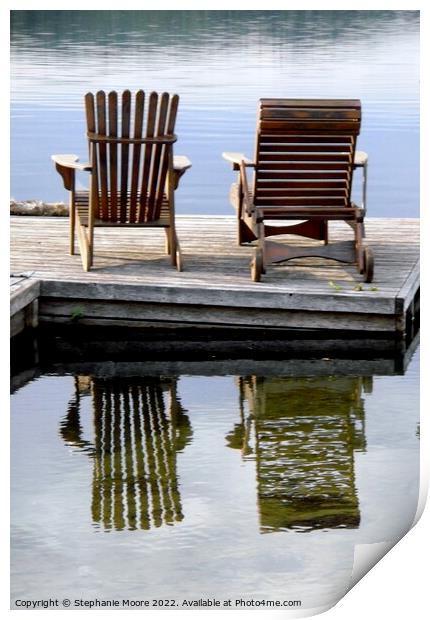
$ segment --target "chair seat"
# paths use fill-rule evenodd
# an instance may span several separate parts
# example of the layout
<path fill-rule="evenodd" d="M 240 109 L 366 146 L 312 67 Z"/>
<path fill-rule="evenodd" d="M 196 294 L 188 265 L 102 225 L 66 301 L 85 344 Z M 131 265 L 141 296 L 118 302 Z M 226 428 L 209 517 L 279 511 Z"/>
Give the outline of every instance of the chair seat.
<path fill-rule="evenodd" d="M 95 218 L 94 222 L 94 226 L 105 227 L 119 227 L 123 226 L 146 227 L 163 227 L 165 228 L 170 226 L 170 215 L 169 204 L 165 195 L 161 207 L 160 216 L 158 219 L 145 222 L 129 222 L 130 204 L 130 193 L 127 197 L 126 214 L 126 221 L 123 222 L 107 220 L 103 220 L 100 218 Z M 75 203 L 80 222 L 82 226 L 88 226 L 89 200 L 89 191 L 81 191 L 75 193 Z M 109 212 L 110 208 L 111 198 L 109 194 L 108 198 Z M 117 213 L 119 210 L 119 198 L 118 196 L 117 207 Z M 136 201 L 139 204 L 139 195 Z"/>

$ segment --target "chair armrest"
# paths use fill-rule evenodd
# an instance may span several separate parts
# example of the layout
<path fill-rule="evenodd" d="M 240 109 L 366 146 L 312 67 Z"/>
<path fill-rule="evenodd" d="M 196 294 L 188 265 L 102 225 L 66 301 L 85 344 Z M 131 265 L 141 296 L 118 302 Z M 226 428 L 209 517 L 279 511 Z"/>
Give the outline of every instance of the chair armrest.
<path fill-rule="evenodd" d="M 173 156 L 173 179 L 174 189 L 177 189 L 180 179 L 183 175 L 192 165 L 191 161 L 185 156 Z"/>
<path fill-rule="evenodd" d="M 233 164 L 233 170 L 239 170 L 239 166 L 242 161 L 246 167 L 254 167 L 256 164 L 249 159 L 245 157 L 242 153 L 234 152 L 223 152 L 222 155 L 223 158 Z"/>
<path fill-rule="evenodd" d="M 75 184 L 75 171 L 91 171 L 91 165 L 88 163 L 79 163 L 79 157 L 73 154 L 58 154 L 50 156 L 55 165 L 56 169 L 62 178 L 65 189 L 73 192 Z"/>
<path fill-rule="evenodd" d="M 88 163 L 79 163 L 79 157 L 73 154 L 58 154 L 50 156 L 54 163 L 63 167 L 72 169 L 76 170 L 87 171 L 91 171 L 91 165 Z"/>
<path fill-rule="evenodd" d="M 91 170 L 90 164 L 80 164 L 78 155 L 51 155 L 51 158 L 55 165 L 56 170 L 63 180 L 63 186 L 71 192 L 75 192 L 75 174 L 76 170 Z"/>
<path fill-rule="evenodd" d="M 192 164 L 190 160 L 185 156 L 174 156 L 173 159 L 173 166 L 174 170 L 183 173 L 192 166 Z"/>
<path fill-rule="evenodd" d="M 368 155 L 366 152 L 362 151 L 357 151 L 355 152 L 354 163 L 354 167 L 361 167 L 365 166 L 368 162 Z"/>

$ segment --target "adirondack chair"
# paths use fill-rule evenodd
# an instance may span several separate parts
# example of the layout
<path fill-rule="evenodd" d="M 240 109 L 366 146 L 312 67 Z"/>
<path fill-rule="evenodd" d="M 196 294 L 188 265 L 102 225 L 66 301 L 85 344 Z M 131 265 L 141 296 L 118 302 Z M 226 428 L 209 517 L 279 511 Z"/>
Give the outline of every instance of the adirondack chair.
<path fill-rule="evenodd" d="M 239 244 L 259 241 L 251 262 L 251 277 L 257 283 L 269 263 L 278 263 L 300 257 L 315 256 L 355 264 L 367 283 L 373 280 L 374 262 L 372 250 L 363 244 L 366 205 L 367 153 L 356 152 L 356 141 L 360 130 L 361 102 L 355 100 L 260 99 L 256 140 L 255 161 L 250 160 L 240 153 L 223 153 L 223 157 L 233 164 L 233 169 L 238 171 L 238 182 L 232 186 L 231 201 L 237 212 Z M 352 226 L 355 240 L 328 244 L 328 223 L 333 220 L 342 220 Z M 323 241 L 321 245 L 296 246 L 266 240 L 267 236 L 292 234 Z M 353 170 L 359 167 L 363 169 L 362 204 L 358 206 L 351 202 Z M 252 192 L 250 192 L 246 168 L 254 170 Z M 297 221 L 286 225 L 279 225 L 284 220 Z"/>
<path fill-rule="evenodd" d="M 145 93 L 140 90 L 133 97 L 127 89 L 120 98 L 116 92 L 111 92 L 107 95 L 102 91 L 86 94 L 85 103 L 89 149 L 89 163 L 80 163 L 77 155 L 53 155 L 52 159 L 63 180 L 65 188 L 70 191 L 70 255 L 75 254 L 75 228 L 77 224 L 78 240 L 84 270 L 88 271 L 93 264 L 94 244 L 94 228 L 100 226 L 164 227 L 166 235 L 166 250 L 177 269 L 182 271 L 182 259 L 175 226 L 174 192 L 182 175 L 191 165 L 187 157 L 173 157 L 173 145 L 177 138 L 174 133 L 179 97 L 175 95 L 151 93 L 148 98 L 145 124 Z M 75 186 L 75 171 L 88 171 L 90 175 L 90 191 L 76 191 Z"/>

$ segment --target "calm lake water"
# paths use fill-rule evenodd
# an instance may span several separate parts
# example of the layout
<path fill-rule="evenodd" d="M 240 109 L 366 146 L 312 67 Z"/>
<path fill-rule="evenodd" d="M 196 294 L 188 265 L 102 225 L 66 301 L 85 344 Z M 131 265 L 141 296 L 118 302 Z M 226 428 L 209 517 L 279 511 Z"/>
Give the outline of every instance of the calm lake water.
<path fill-rule="evenodd" d="M 184 179 L 177 200 L 179 213 L 231 213 L 228 196 L 233 174 L 221 156 L 224 150 L 241 151 L 252 157 L 258 98 L 265 97 L 361 98 L 363 108 L 363 122 L 358 147 L 370 154 L 369 215 L 377 217 L 394 216 L 417 217 L 419 212 L 418 186 L 419 182 L 419 13 L 414 11 L 51 11 L 13 11 L 11 43 L 12 75 L 12 164 L 11 195 L 17 199 L 40 199 L 51 201 L 66 198 L 61 182 L 50 161 L 51 153 L 76 153 L 85 159 L 87 150 L 84 131 L 83 97 L 86 91 L 136 89 L 177 92 L 181 98 L 177 131 L 179 138 L 175 153 L 188 155 L 194 166 Z"/>
<path fill-rule="evenodd" d="M 112 375 L 112 364 L 98 365 L 97 375 L 79 374 L 58 376 L 43 375 L 19 388 L 12 398 L 12 600 L 61 597 L 157 599 L 214 598 L 301 599 L 304 608 L 325 603 L 345 593 L 351 574 L 355 544 L 397 539 L 407 530 L 415 514 L 419 483 L 418 357 L 416 352 L 404 376 L 347 376 L 301 373 L 298 360 L 296 376 L 282 376 L 282 360 L 279 376 L 124 376 Z"/>

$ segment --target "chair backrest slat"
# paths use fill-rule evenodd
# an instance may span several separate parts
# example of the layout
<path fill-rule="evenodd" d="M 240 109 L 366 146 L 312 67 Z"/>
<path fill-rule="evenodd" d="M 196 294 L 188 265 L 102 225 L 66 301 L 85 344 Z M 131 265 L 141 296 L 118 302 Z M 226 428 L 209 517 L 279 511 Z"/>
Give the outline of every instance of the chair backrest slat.
<path fill-rule="evenodd" d="M 361 105 L 359 100 L 308 100 L 286 99 L 261 99 L 256 144 L 256 166 L 254 178 L 254 199 L 257 206 L 348 206 L 350 202 L 353 166 L 357 135 L 360 131 Z"/>
<path fill-rule="evenodd" d="M 118 147 L 117 143 L 114 142 L 109 144 L 109 160 L 110 182 L 110 187 L 111 191 L 110 196 L 110 214 L 112 221 L 117 221 L 118 205 L 118 156 L 117 158 Z M 118 99 L 116 91 L 111 91 L 108 96 L 109 118 L 109 136 L 114 138 L 118 136 Z"/>
<path fill-rule="evenodd" d="M 95 217 L 99 217 L 99 197 L 98 174 L 98 152 L 97 145 L 93 143 L 89 145 L 89 158 L 92 166 L 91 185 L 92 198 L 95 211 Z M 96 132 L 96 118 L 94 97 L 92 93 L 88 93 L 85 97 L 85 105 L 88 131 Z"/>
<path fill-rule="evenodd" d="M 108 182 L 107 171 L 108 167 L 107 160 L 107 150 L 105 144 L 100 143 L 98 146 L 99 174 L 99 183 L 101 203 L 100 205 L 101 215 L 101 219 L 108 219 L 109 215 L 108 206 Z M 99 91 L 96 96 L 97 116 L 97 133 L 106 135 L 106 97 L 104 91 Z"/>
<path fill-rule="evenodd" d="M 137 199 L 139 183 L 139 169 L 141 146 L 140 142 L 133 145 L 133 155 L 131 175 L 130 206 L 130 212 L 129 217 L 131 222 L 135 221 L 137 210 Z M 144 113 L 144 92 L 141 90 L 136 93 L 135 108 L 134 131 L 133 135 L 136 140 L 142 137 L 142 133 Z"/>
<path fill-rule="evenodd" d="M 150 144 L 146 144 L 144 150 L 141 188 L 140 201 L 140 207 L 138 213 L 138 222 L 148 221 L 148 209 L 147 211 L 148 200 L 147 196 L 148 194 L 151 166 L 152 154 L 154 145 Z M 146 137 L 153 137 L 155 128 L 156 117 L 157 113 L 158 97 L 157 93 L 151 92 L 149 99 L 146 132 Z"/>
<path fill-rule="evenodd" d="M 120 222 L 127 222 L 128 183 L 129 151 L 130 147 L 128 143 L 122 143 L 121 148 L 121 183 L 120 206 Z M 131 92 L 127 90 L 122 93 L 122 110 L 121 137 L 130 138 L 130 122 L 131 100 Z"/>

